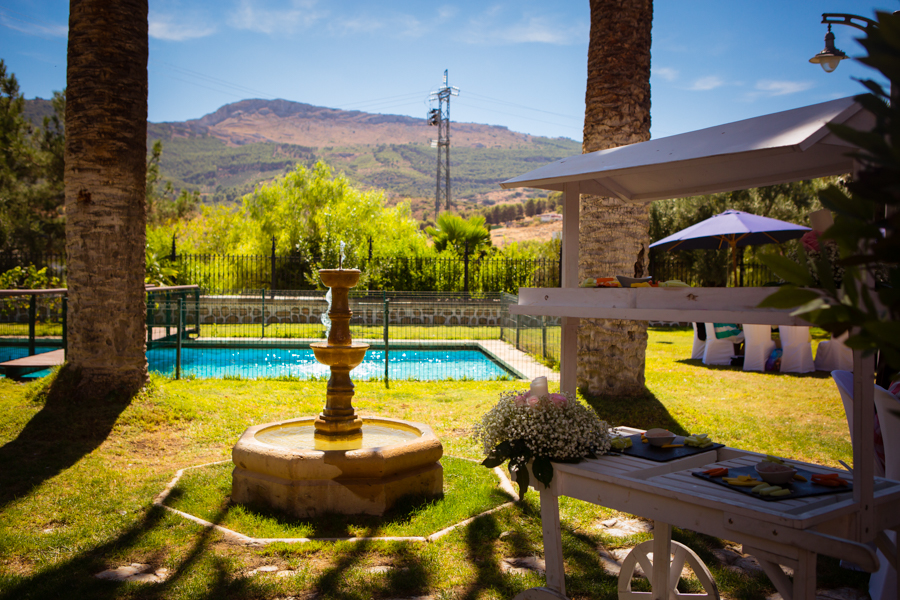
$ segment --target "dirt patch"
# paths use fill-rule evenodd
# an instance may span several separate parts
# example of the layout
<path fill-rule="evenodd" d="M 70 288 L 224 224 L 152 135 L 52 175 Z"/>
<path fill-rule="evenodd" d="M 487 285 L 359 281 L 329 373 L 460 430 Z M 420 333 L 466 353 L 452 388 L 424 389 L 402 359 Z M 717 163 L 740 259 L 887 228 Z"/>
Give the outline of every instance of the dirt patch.
<path fill-rule="evenodd" d="M 491 238 L 493 245 L 501 248 L 511 243 L 516 242 L 534 241 L 543 242 L 550 241 L 554 233 L 562 231 L 562 221 L 543 223 L 527 227 L 503 227 L 491 230 Z"/>

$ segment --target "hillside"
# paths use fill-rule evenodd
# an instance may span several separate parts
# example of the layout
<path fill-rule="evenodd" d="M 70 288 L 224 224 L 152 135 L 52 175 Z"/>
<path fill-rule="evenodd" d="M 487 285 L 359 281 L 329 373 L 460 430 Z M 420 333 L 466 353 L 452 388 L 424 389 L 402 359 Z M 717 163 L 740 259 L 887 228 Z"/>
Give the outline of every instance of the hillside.
<path fill-rule="evenodd" d="M 222 107 L 209 115 L 183 122 L 149 123 L 148 148 L 157 138 L 163 142 L 162 174 L 178 188 L 199 189 L 207 200 L 232 201 L 261 182 L 268 181 L 301 164 L 324 160 L 361 187 L 385 189 L 389 198 L 418 198 L 420 208 L 428 205 L 427 199 L 434 197 L 437 150 L 429 146 L 437 130 L 428 126 L 424 119 L 332 109 L 281 100 L 242 100 Z M 545 195 L 537 192 L 498 192 L 499 181 L 582 150 L 579 142 L 564 138 L 544 138 L 513 132 L 504 127 L 454 122 L 451 126 L 451 191 L 455 201 L 488 205 L 500 200 Z"/>

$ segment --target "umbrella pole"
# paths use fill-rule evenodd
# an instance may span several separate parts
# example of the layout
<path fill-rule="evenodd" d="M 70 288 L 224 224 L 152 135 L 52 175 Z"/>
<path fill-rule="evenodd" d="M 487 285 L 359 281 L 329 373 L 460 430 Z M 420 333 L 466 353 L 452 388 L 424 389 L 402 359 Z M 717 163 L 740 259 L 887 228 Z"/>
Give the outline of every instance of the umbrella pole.
<path fill-rule="evenodd" d="M 730 240 L 731 251 L 732 259 L 732 275 L 734 278 L 735 287 L 737 287 L 737 267 L 736 244 L 736 240 Z"/>

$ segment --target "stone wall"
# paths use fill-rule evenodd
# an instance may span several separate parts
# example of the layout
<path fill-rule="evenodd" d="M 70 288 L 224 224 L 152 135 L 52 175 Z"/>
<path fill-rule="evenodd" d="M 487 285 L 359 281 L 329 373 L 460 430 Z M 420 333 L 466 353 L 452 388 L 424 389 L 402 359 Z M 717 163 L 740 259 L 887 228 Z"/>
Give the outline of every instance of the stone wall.
<path fill-rule="evenodd" d="M 198 319 L 200 324 L 260 324 L 264 323 L 320 324 L 322 312 L 327 311 L 327 304 L 323 299 L 316 297 L 267 298 L 264 303 L 258 298 L 249 299 L 237 297 L 207 296 L 200 299 L 199 306 L 192 300 L 186 300 L 186 323 L 193 325 Z M 501 325 L 503 305 L 498 302 L 450 302 L 428 303 L 397 300 L 390 302 L 390 324 L 453 325 L 469 326 L 486 325 Z M 384 303 L 356 301 L 351 298 L 351 309 L 354 314 L 352 325 L 384 325 Z M 150 323 L 156 325 L 172 324 L 177 322 L 177 313 L 162 305 L 150 310 Z"/>

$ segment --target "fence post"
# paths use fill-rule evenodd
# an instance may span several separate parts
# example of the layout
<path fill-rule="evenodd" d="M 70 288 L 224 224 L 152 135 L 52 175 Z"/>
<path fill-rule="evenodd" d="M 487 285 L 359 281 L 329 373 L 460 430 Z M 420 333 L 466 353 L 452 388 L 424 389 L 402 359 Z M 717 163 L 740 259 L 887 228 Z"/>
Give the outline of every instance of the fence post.
<path fill-rule="evenodd" d="M 469 247 L 468 240 L 466 240 L 464 248 L 464 292 L 469 292 Z"/>
<path fill-rule="evenodd" d="M 64 354 L 64 360 L 67 354 L 67 296 L 63 294 L 62 299 L 62 346 Z"/>
<path fill-rule="evenodd" d="M 515 348 L 520 350 L 520 321 L 521 315 L 517 314 L 515 318 L 516 329 L 515 342 Z"/>
<path fill-rule="evenodd" d="M 389 313 L 389 300 L 386 296 L 386 292 L 383 292 L 384 315 L 383 320 L 384 359 L 385 363 L 385 373 L 384 380 L 386 389 L 389 389 Z"/>
<path fill-rule="evenodd" d="M 544 360 L 547 356 L 547 338 L 546 321 L 546 317 L 542 315 L 541 318 L 541 331 L 542 329 L 541 338 L 541 355 Z"/>
<path fill-rule="evenodd" d="M 272 238 L 271 265 L 271 275 L 270 286 L 272 298 L 274 299 L 274 297 L 276 286 L 276 239 L 274 235 Z"/>
<path fill-rule="evenodd" d="M 266 321 L 265 295 L 265 290 L 263 288 L 261 291 L 261 320 L 262 324 L 261 331 L 261 337 L 263 338 L 265 337 Z"/>
<path fill-rule="evenodd" d="M 167 291 L 165 294 L 166 312 L 166 339 L 171 335 L 171 326 L 173 322 L 173 317 L 172 313 L 174 309 L 173 303 L 172 301 L 171 292 Z"/>
<path fill-rule="evenodd" d="M 182 352 L 182 341 L 183 319 L 184 299 L 179 297 L 178 306 L 177 335 L 176 344 L 176 354 L 175 377 L 176 380 L 180 379 Z"/>
<path fill-rule="evenodd" d="M 561 279 L 562 281 L 563 258 L 562 245 L 561 241 L 558 259 L 558 274 L 557 287 L 561 288 L 562 286 Z"/>
<path fill-rule="evenodd" d="M 36 348 L 35 337 L 36 339 L 36 295 L 32 294 L 30 297 L 29 310 L 29 331 L 28 344 L 29 356 L 34 355 Z"/>

